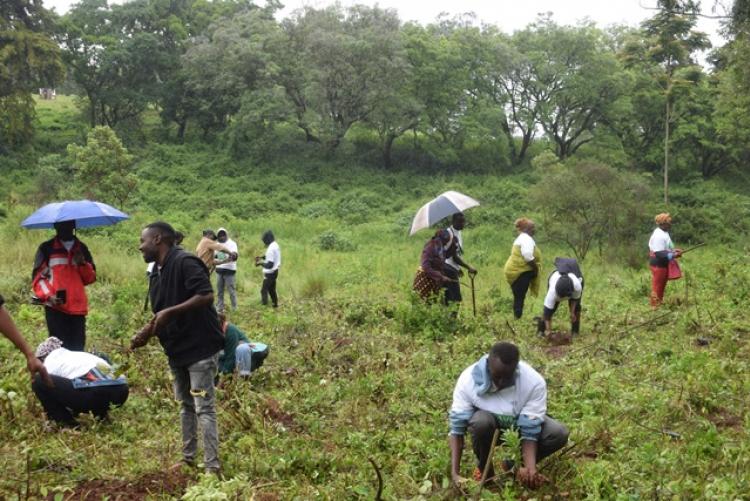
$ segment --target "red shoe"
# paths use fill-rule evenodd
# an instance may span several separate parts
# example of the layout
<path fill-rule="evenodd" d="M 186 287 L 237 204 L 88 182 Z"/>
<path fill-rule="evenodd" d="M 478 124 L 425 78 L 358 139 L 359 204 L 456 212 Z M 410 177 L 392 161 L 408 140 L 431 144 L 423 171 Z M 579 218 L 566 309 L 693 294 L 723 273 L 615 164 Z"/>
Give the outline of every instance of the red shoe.
<path fill-rule="evenodd" d="M 481 481 L 482 477 L 482 471 L 477 467 L 476 467 L 473 472 L 473 474 L 472 476 L 474 480 L 478 482 Z"/>

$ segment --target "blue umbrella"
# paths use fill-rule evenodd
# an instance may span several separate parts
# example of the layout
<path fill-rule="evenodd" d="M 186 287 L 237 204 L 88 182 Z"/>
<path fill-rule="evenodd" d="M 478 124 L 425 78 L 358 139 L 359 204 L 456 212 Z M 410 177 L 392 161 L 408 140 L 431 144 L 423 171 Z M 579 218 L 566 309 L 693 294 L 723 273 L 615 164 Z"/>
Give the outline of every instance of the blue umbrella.
<path fill-rule="evenodd" d="M 124 220 L 129 219 L 128 215 L 104 203 L 86 200 L 68 201 L 51 203 L 41 207 L 23 221 L 20 226 L 30 229 L 52 228 L 55 223 L 74 220 L 77 228 L 82 228 L 112 225 Z"/>

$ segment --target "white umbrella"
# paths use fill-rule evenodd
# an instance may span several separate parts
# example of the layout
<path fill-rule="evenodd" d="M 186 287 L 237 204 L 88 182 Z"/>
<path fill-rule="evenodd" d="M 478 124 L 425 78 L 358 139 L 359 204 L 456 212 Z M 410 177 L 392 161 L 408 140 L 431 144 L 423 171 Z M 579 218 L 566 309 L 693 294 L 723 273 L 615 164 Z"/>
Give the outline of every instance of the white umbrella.
<path fill-rule="evenodd" d="M 415 234 L 419 230 L 429 227 L 441 220 L 456 213 L 465 211 L 467 209 L 481 205 L 478 201 L 464 194 L 454 191 L 448 191 L 443 193 L 420 208 L 413 220 L 410 232 L 410 236 Z"/>

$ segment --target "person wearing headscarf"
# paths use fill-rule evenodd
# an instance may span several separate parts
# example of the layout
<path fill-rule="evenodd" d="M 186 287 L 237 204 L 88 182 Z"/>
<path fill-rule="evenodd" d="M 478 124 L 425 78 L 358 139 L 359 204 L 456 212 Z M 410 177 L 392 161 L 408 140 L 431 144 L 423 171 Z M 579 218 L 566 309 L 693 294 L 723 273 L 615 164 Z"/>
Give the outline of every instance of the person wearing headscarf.
<path fill-rule="evenodd" d="M 267 230 L 262 236 L 262 241 L 267 247 L 265 255 L 256 257 L 255 262 L 255 266 L 261 266 L 264 278 L 261 290 L 261 300 L 263 305 L 267 305 L 269 295 L 274 308 L 278 308 L 278 299 L 276 289 L 276 283 L 281 262 L 281 253 L 279 245 L 275 240 L 275 236 L 271 230 Z"/>
<path fill-rule="evenodd" d="M 507 281 L 511 287 L 514 298 L 513 309 L 515 318 L 518 319 L 522 317 L 526 294 L 530 289 L 533 296 L 537 296 L 539 289 L 539 276 L 541 265 L 541 254 L 533 238 L 535 231 L 535 225 L 532 220 L 523 217 L 515 220 L 515 229 L 519 233 L 512 246 L 511 253 L 504 266 L 504 273 Z"/>
<path fill-rule="evenodd" d="M 413 284 L 413 290 L 418 293 L 423 300 L 428 300 L 436 296 L 442 289 L 445 284 L 452 280 L 445 272 L 445 259 L 454 243 L 453 233 L 445 229 L 440 229 L 433 236 L 424 246 L 421 254 L 420 265 L 417 271 Z"/>
<path fill-rule="evenodd" d="M 77 414 L 90 412 L 97 418 L 102 420 L 107 419 L 110 406 L 122 406 L 128 398 L 129 390 L 127 382 L 123 376 L 115 379 L 112 366 L 105 360 L 93 354 L 81 351 L 72 351 L 64 348 L 61 340 L 55 337 L 49 337 L 36 348 L 35 357 L 41 361 L 53 382 L 53 387 L 45 383 L 38 374 L 32 383 L 32 389 L 42 405 L 48 418 L 64 427 L 74 427 L 78 425 L 76 418 Z"/>
<path fill-rule="evenodd" d="M 649 263 L 652 276 L 652 289 L 650 297 L 650 303 L 652 308 L 658 308 L 663 302 L 664 293 L 669 276 L 669 272 L 670 262 L 678 258 L 682 255 L 682 250 L 675 248 L 670 236 L 669 231 L 672 225 L 672 219 L 669 213 L 661 213 L 655 216 L 655 223 L 657 226 L 652 233 L 649 242 Z"/>

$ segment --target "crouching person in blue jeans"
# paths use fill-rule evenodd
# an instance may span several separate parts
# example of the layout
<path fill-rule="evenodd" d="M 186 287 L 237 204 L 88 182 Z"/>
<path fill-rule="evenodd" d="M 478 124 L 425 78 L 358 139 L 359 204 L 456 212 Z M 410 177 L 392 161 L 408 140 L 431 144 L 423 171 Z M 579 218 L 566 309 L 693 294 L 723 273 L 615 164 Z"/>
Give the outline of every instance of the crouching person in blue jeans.
<path fill-rule="evenodd" d="M 519 349 L 509 342 L 499 342 L 492 347 L 489 353 L 463 371 L 456 384 L 449 416 L 450 425 L 451 471 L 453 484 L 459 485 L 466 480 L 460 476 L 460 464 L 466 430 L 472 435 L 472 446 L 478 462 L 473 478 L 480 481 L 488 458 L 495 429 L 517 428 L 521 436 L 523 466 L 516 471 L 516 478 L 527 487 L 536 488 L 548 480 L 536 470 L 538 462 L 563 447 L 567 442 L 569 433 L 566 427 L 547 415 L 547 395 L 546 384 L 541 375 L 525 362 L 519 360 Z M 487 480 L 494 476 L 493 464 L 489 465 Z M 504 461 L 503 468 L 509 470 L 514 466 Z"/>
<path fill-rule="evenodd" d="M 139 248 L 146 262 L 155 262 L 156 266 L 149 278 L 149 292 L 154 318 L 131 340 L 131 350 L 144 345 L 152 335 L 157 336 L 168 358 L 169 365 L 174 378 L 174 389 L 176 398 L 181 405 L 182 449 L 183 463 L 190 466 L 195 465 L 198 446 L 198 423 L 203 430 L 204 466 L 207 473 L 219 474 L 220 468 L 218 453 L 219 446 L 214 391 L 214 378 L 216 374 L 218 353 L 223 347 L 224 343 L 216 311 L 213 305 L 214 296 L 208 270 L 200 259 L 175 245 L 175 231 L 168 223 L 156 222 L 145 227 L 141 234 Z"/>
<path fill-rule="evenodd" d="M 237 371 L 240 377 L 249 377 L 251 373 L 263 365 L 263 363 L 269 352 L 267 345 L 263 343 L 249 340 L 243 331 L 233 324 L 228 321 L 224 313 L 219 313 L 219 320 L 224 338 L 224 348 L 218 359 L 219 372 L 224 375 L 230 375 Z"/>

